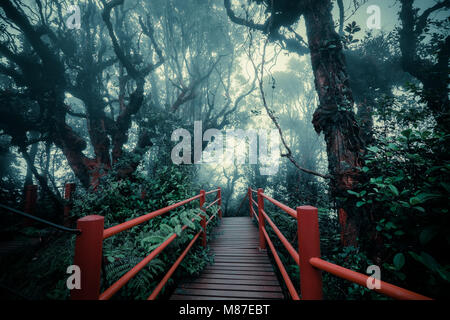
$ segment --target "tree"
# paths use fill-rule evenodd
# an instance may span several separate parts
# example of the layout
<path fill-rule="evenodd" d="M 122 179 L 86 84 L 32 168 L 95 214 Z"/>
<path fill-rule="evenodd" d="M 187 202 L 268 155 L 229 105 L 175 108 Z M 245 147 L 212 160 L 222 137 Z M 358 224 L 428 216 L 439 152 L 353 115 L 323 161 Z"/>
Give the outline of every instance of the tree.
<path fill-rule="evenodd" d="M 127 133 L 132 124 L 132 118 L 144 104 L 144 86 L 146 76 L 155 70 L 164 62 L 152 33 L 150 24 L 141 24 L 149 41 L 149 45 L 155 48 L 157 62 L 144 64 L 141 53 L 133 43 L 136 37 L 131 36 L 131 28 L 140 27 L 135 23 L 126 24 L 125 18 L 132 8 L 118 9 L 125 1 L 108 1 L 103 1 L 103 11 L 93 1 L 85 1 L 83 8 L 83 28 L 77 32 L 67 29 L 63 16 L 63 7 L 66 3 L 47 3 L 45 8 L 38 0 L 33 10 L 19 1 L 20 7 L 9 1 L 3 1 L 0 5 L 5 15 L 2 19 L 7 26 L 0 47 L 0 52 L 9 63 L 0 65 L 0 70 L 14 80 L 15 87 L 1 92 L 2 106 L 2 128 L 13 137 L 13 144 L 18 146 L 27 159 L 27 146 L 40 141 L 47 141 L 53 143 L 62 150 L 76 176 L 85 187 L 98 184 L 98 178 L 108 172 L 112 166 L 125 156 L 124 146 L 128 140 Z M 147 132 L 141 131 L 137 145 L 131 154 L 142 155 L 151 144 Z M 74 117 L 85 121 L 89 135 L 85 137 L 69 124 L 68 117 Z M 80 100 L 84 111 L 75 113 L 65 101 L 68 94 Z M 121 90 L 114 102 L 110 102 L 111 90 L 107 87 L 112 83 L 111 76 L 119 80 Z M 121 174 L 127 174 L 135 170 L 139 162 L 139 158 L 132 158 L 127 168 L 122 169 Z M 114 20 L 116 26 L 124 24 L 125 28 L 116 33 L 110 16 L 114 9 L 118 10 Z M 90 157 L 84 154 L 89 138 L 94 154 Z M 30 140 L 28 136 L 29 131 L 40 132 L 39 138 Z M 104 35 L 105 25 L 110 38 L 110 45 Z M 111 116 L 106 115 L 105 108 L 111 109 Z M 147 61 L 153 61 L 152 53 Z M 29 48 L 27 55 L 24 48 Z M 119 111 L 115 117 L 114 110 Z M 29 17 L 39 17 L 33 20 Z"/>
<path fill-rule="evenodd" d="M 364 144 L 360 134 L 360 128 L 356 120 L 353 110 L 354 102 L 347 72 L 341 39 L 335 30 L 335 26 L 331 13 L 332 4 L 330 0 L 279 1 L 263 0 L 255 0 L 251 2 L 262 6 L 269 17 L 263 23 L 259 24 L 247 18 L 239 18 L 234 12 L 230 0 L 223 0 L 230 19 L 234 22 L 262 32 L 267 35 L 270 40 L 279 42 L 283 47 L 300 54 L 310 53 L 312 67 L 315 80 L 315 86 L 319 101 L 319 106 L 314 114 L 313 124 L 317 133 L 324 133 L 328 158 L 328 167 L 331 179 L 330 184 L 331 194 L 337 201 L 337 206 L 340 212 L 344 237 L 344 244 L 355 245 L 358 234 L 360 214 L 356 210 L 355 204 L 351 202 L 343 202 L 339 199 L 348 196 L 347 190 L 353 190 L 361 179 L 362 156 L 364 152 Z M 307 33 L 307 46 L 301 37 L 293 31 L 291 26 L 299 20 L 300 16 L 304 16 Z M 284 34 L 286 30 L 295 35 L 288 39 Z"/>
<path fill-rule="evenodd" d="M 426 9 L 419 15 L 419 9 L 413 7 L 414 0 L 401 0 L 401 9 L 399 15 L 402 23 L 402 27 L 399 32 L 400 42 L 400 47 L 402 58 L 402 66 L 404 71 L 409 73 L 420 81 L 423 86 L 423 96 L 430 110 L 432 111 L 437 124 L 440 129 L 448 133 L 450 126 L 450 104 L 448 94 L 448 90 L 450 70 L 449 62 L 450 56 L 450 37 L 448 34 L 448 26 L 445 28 L 445 21 L 433 21 L 429 18 L 431 14 L 443 8 L 450 9 L 450 0 L 437 1 L 433 6 Z M 429 31 L 434 31 L 431 35 L 431 45 L 427 46 L 420 46 L 421 42 L 429 35 Z M 432 27 L 442 27 L 443 33 L 437 31 Z"/>

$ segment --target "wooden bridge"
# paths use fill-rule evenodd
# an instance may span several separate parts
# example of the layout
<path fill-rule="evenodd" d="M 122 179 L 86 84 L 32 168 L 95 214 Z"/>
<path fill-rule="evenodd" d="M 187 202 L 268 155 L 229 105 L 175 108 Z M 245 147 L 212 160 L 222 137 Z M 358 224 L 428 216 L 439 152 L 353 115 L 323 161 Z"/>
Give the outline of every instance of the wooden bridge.
<path fill-rule="evenodd" d="M 149 296 L 149 300 L 154 301 L 196 241 L 200 238 L 202 247 L 207 247 L 207 226 L 216 216 L 223 221 L 215 231 L 213 239 L 209 245 L 215 255 L 215 263 L 204 270 L 201 276 L 193 281 L 182 283 L 175 291 L 170 299 L 203 299 L 207 300 L 218 299 L 303 299 L 307 300 L 322 299 L 322 272 L 326 272 L 363 286 L 367 285 L 368 280 L 377 282 L 374 290 L 395 299 L 404 299 L 425 300 L 430 298 L 348 269 L 326 261 L 320 258 L 320 243 L 318 213 L 318 209 L 310 206 L 298 207 L 294 210 L 265 194 L 262 189 L 254 190 L 249 187 L 247 195 L 250 208 L 249 217 L 222 218 L 221 203 L 221 188 L 207 192 L 202 189 L 198 195 L 104 230 L 104 217 L 95 215 L 87 216 L 78 220 L 76 232 L 75 256 L 74 262 L 81 270 L 81 289 L 71 289 L 71 299 L 83 299 L 104 300 L 109 299 L 152 260 L 176 239 L 178 235 L 174 233 L 106 290 L 100 293 L 100 283 L 102 263 L 102 245 L 104 240 L 117 234 L 198 199 L 201 210 L 199 214 L 201 229 L 195 235 Z M 288 241 L 264 210 L 264 201 L 268 201 L 295 219 L 297 223 L 298 250 Z M 300 294 L 296 290 L 267 232 L 268 226 L 274 232 L 300 270 Z M 274 266 L 269 261 L 266 250 L 268 246 L 287 292 L 287 296 L 283 296 L 279 281 L 275 274 Z M 206 205 L 206 195 L 216 194 L 215 200 Z M 208 213 L 214 205 L 218 205 L 218 211 Z M 188 228 L 184 225 L 181 232 Z M 253 199 L 256 194 L 257 202 Z"/>
<path fill-rule="evenodd" d="M 184 283 L 176 290 L 170 299 L 177 300 L 216 300 L 239 299 L 283 299 L 282 290 L 266 252 L 259 250 L 259 238 L 258 231 L 250 217 L 230 217 L 223 219 L 220 227 L 215 230 L 216 237 L 210 244 L 214 257 L 214 265 L 205 269 L 201 277 L 192 282 Z"/>

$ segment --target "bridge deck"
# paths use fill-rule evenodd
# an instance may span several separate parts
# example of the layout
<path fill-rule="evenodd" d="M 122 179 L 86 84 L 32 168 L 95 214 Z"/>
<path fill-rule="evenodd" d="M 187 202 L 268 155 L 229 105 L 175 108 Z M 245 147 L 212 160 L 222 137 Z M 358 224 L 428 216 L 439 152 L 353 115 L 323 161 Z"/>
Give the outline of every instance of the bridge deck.
<path fill-rule="evenodd" d="M 249 217 L 230 217 L 222 219 L 221 225 L 215 231 L 216 237 L 209 245 L 215 255 L 215 263 L 204 270 L 201 276 L 193 281 L 181 284 L 175 291 L 171 298 L 173 300 L 216 300 L 239 299 L 283 299 L 283 295 L 278 281 L 266 252 L 259 252 L 258 230 Z"/>

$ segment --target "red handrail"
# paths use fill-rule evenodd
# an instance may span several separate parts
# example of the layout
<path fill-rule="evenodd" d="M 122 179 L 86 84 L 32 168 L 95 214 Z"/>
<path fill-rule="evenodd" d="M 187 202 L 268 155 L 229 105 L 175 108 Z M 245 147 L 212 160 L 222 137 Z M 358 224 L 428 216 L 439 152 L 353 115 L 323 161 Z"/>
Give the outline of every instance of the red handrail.
<path fill-rule="evenodd" d="M 259 225 L 260 249 L 264 249 L 267 242 L 291 296 L 295 300 L 299 299 L 299 295 L 295 289 L 283 265 L 269 236 L 265 227 L 265 221 L 267 221 L 276 235 L 299 267 L 300 271 L 300 284 L 301 298 L 305 300 L 317 300 L 322 299 L 322 282 L 321 271 L 328 272 L 336 276 L 361 285 L 366 286 L 367 281 L 370 277 L 332 263 L 325 261 L 320 258 L 320 240 L 318 220 L 318 209 L 311 206 L 305 206 L 297 207 L 295 210 L 264 194 L 262 189 L 257 189 L 258 203 L 252 199 L 252 193 L 256 191 L 249 187 L 247 195 L 249 198 L 250 212 L 250 216 L 255 218 Z M 264 210 L 264 198 L 293 217 L 297 220 L 298 236 L 298 253 L 277 227 Z M 430 298 L 399 287 L 380 280 L 380 284 L 379 288 L 374 288 L 375 291 L 395 299 L 414 300 L 432 300 Z M 258 209 L 257 215 L 253 207 L 254 202 Z"/>
<path fill-rule="evenodd" d="M 178 207 L 188 203 L 201 197 L 201 194 L 193 197 L 177 203 L 155 211 L 136 218 L 123 223 L 104 230 L 103 238 L 106 239 L 116 234 L 131 228 L 142 223 L 152 219 L 158 216 L 168 212 Z"/>
<path fill-rule="evenodd" d="M 177 234 L 173 234 L 156 248 L 151 253 L 108 288 L 104 292 L 100 294 L 100 275 L 102 255 L 102 246 L 103 240 L 140 224 L 197 199 L 200 199 L 200 208 L 204 213 L 200 213 L 202 230 L 197 233 L 154 290 L 148 299 L 155 299 L 200 235 L 203 235 L 203 246 L 206 246 L 206 227 L 211 220 L 218 214 L 220 219 L 222 215 L 221 207 L 221 188 L 206 192 L 202 189 L 199 194 L 193 197 L 179 202 L 104 230 L 104 217 L 93 215 L 84 217 L 78 220 L 77 224 L 82 233 L 76 239 L 74 264 L 79 266 L 81 271 L 81 288 L 77 289 L 71 289 L 71 300 L 105 300 L 110 298 L 171 243 L 177 236 Z M 219 207 L 218 211 L 212 214 L 207 223 L 206 220 L 206 209 L 217 203 Z M 204 206 L 206 199 L 206 195 L 217 192 L 216 200 L 205 209 Z M 183 231 L 188 227 L 184 225 L 181 230 Z"/>
<path fill-rule="evenodd" d="M 311 258 L 309 262 L 316 268 L 330 273 L 341 278 L 345 279 L 363 286 L 365 286 L 369 277 L 369 276 L 350 270 L 329 262 L 323 260 L 319 258 Z M 395 299 L 402 300 L 432 300 L 431 298 L 424 296 L 402 288 L 380 280 L 380 289 L 374 288 L 373 290 Z"/>

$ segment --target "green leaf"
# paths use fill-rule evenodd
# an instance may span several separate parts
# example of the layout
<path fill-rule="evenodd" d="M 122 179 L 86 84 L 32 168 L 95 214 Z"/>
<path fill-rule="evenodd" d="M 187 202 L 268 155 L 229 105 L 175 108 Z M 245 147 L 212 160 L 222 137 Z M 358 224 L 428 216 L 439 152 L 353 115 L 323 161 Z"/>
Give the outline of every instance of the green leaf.
<path fill-rule="evenodd" d="M 400 133 L 407 138 L 409 138 L 412 132 L 412 130 L 410 129 L 406 129 L 408 130 L 404 130 Z"/>
<path fill-rule="evenodd" d="M 450 193 L 450 184 L 448 183 L 443 182 L 439 183 L 446 189 L 446 191 Z"/>
<path fill-rule="evenodd" d="M 397 270 L 399 270 L 404 266 L 405 262 L 405 258 L 403 253 L 398 253 L 394 256 L 393 263 L 394 265 Z"/>
<path fill-rule="evenodd" d="M 411 197 L 409 201 L 411 205 L 414 205 L 426 202 L 427 201 L 434 198 L 437 198 L 441 195 L 437 194 L 425 193 L 421 193 L 412 198 Z"/>
<path fill-rule="evenodd" d="M 431 270 L 436 271 L 438 271 L 439 267 L 440 267 L 439 264 L 432 256 L 425 252 L 421 252 L 421 255 L 423 263 Z"/>
<path fill-rule="evenodd" d="M 362 201 L 358 201 L 356 204 L 356 207 L 360 207 L 364 205 L 366 203 Z"/>
<path fill-rule="evenodd" d="M 372 147 L 367 147 L 367 151 L 368 150 L 374 153 L 378 153 L 379 152 L 379 148 L 375 146 L 370 146 Z"/>
<path fill-rule="evenodd" d="M 439 267 L 440 267 L 436 260 L 430 255 L 422 251 L 420 255 L 420 256 L 417 254 L 411 251 L 408 253 L 417 261 L 421 263 L 429 269 L 433 271 L 438 271 Z"/>
<path fill-rule="evenodd" d="M 399 196 L 399 192 L 397 188 L 393 185 L 390 185 L 388 186 L 390 190 L 391 190 L 394 195 Z"/>
<path fill-rule="evenodd" d="M 182 233 L 182 229 L 181 225 L 176 225 L 174 229 L 174 230 L 178 237 L 179 235 L 180 237 L 181 231 Z"/>
<path fill-rule="evenodd" d="M 404 281 L 406 279 L 406 275 L 404 273 L 400 272 L 395 272 L 395 274 L 400 280 Z"/>
<path fill-rule="evenodd" d="M 425 213 L 426 212 L 424 208 L 419 206 L 416 206 L 412 208 L 415 209 L 423 213 Z"/>
<path fill-rule="evenodd" d="M 430 226 L 432 227 L 428 227 L 421 232 L 419 237 L 421 244 L 425 245 L 426 244 L 429 242 L 436 236 L 437 232 L 438 231 L 436 226 Z"/>

